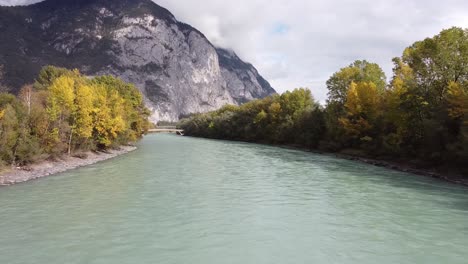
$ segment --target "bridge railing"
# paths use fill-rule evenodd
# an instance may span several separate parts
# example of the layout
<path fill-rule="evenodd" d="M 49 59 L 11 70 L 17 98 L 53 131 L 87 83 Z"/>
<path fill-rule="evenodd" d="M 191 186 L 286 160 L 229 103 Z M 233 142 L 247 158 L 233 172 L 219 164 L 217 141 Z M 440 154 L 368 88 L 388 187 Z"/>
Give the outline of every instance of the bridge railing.
<path fill-rule="evenodd" d="M 148 133 L 172 133 L 183 134 L 184 131 L 181 129 L 162 128 L 157 128 L 155 129 L 150 129 L 149 128 Z"/>

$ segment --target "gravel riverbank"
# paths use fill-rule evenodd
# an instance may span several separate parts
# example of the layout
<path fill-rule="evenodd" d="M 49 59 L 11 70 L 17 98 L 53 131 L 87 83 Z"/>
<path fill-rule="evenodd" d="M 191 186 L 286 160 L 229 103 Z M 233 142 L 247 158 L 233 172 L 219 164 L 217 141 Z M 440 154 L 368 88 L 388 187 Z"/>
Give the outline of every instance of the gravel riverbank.
<path fill-rule="evenodd" d="M 117 150 L 110 150 L 107 152 L 89 152 L 85 153 L 86 158 L 70 157 L 63 157 L 62 159 L 55 161 L 44 161 L 37 163 L 26 168 L 15 168 L 1 174 L 0 177 L 0 186 L 6 186 L 25 182 L 41 178 L 63 172 L 85 166 L 93 164 L 119 156 L 128 153 L 137 149 L 135 146 L 122 146 Z"/>

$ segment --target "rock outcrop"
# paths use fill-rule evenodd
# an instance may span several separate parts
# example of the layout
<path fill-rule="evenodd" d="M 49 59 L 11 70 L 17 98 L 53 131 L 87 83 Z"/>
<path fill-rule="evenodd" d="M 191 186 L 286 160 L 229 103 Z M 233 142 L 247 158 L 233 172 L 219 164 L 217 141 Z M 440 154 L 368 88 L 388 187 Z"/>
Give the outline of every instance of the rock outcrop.
<path fill-rule="evenodd" d="M 136 84 L 145 96 L 147 105 L 153 112 L 151 119 L 155 121 L 177 121 L 180 116 L 217 109 L 226 104 L 237 104 L 274 94 L 274 90 L 252 65 L 244 62 L 232 51 L 213 46 L 202 33 L 189 25 L 180 22 L 167 10 L 148 0 L 47 0 L 34 5 L 19 7 L 0 7 L 0 63 L 5 69 L 6 84 L 16 89 L 27 82 L 31 82 L 42 66 L 52 65 L 70 68 L 77 68 L 87 75 L 111 74 Z"/>

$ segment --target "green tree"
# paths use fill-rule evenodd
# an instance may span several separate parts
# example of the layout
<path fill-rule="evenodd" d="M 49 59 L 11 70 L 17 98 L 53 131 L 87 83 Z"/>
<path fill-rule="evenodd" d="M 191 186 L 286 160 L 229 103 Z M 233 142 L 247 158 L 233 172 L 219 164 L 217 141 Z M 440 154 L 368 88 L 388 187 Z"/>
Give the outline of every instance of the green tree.
<path fill-rule="evenodd" d="M 404 112 L 401 116 L 405 117 L 404 132 L 402 143 L 410 155 L 416 155 L 422 158 L 436 162 L 450 161 L 450 146 L 454 145 L 459 137 L 460 126 L 449 117 L 450 110 L 447 103 L 450 87 L 453 82 L 465 88 L 468 78 L 468 66 L 466 62 L 468 58 L 468 30 L 459 28 L 450 28 L 431 38 L 416 42 L 405 50 L 401 59 L 394 59 L 397 65 L 393 85 L 396 87 L 400 86 L 404 89 L 400 97 L 400 109 Z M 404 71 L 412 73 L 406 74 L 406 78 L 400 77 Z"/>
<path fill-rule="evenodd" d="M 15 109 L 9 104 L 7 104 L 2 107 L 2 117 L 0 120 L 0 145 L 1 147 L 0 152 L 0 156 L 2 160 L 10 164 L 15 164 L 16 159 L 16 155 L 15 151 L 19 136 L 18 129 L 19 124 Z"/>
<path fill-rule="evenodd" d="M 41 69 L 41 70 L 34 84 L 34 88 L 37 90 L 47 90 L 53 83 L 56 79 L 65 75 L 71 77 L 75 77 L 79 76 L 79 71 L 77 70 L 71 71 L 67 69 L 53 66 L 46 66 Z"/>
<path fill-rule="evenodd" d="M 406 48 L 401 59 L 403 63 L 407 65 L 413 70 L 417 84 L 417 88 L 422 96 L 435 108 L 443 101 L 447 94 L 447 89 L 450 82 L 466 83 L 468 80 L 468 49 L 468 30 L 454 27 L 443 31 L 432 38 L 428 38 L 422 41 L 418 41 L 411 46 Z"/>
<path fill-rule="evenodd" d="M 12 165 L 22 165 L 34 161 L 36 157 L 40 152 L 39 144 L 36 137 L 31 134 L 26 110 L 23 106 L 14 96 L 7 94 L 0 94 L 0 111 L 1 115 L 0 120 L 0 159 Z"/>

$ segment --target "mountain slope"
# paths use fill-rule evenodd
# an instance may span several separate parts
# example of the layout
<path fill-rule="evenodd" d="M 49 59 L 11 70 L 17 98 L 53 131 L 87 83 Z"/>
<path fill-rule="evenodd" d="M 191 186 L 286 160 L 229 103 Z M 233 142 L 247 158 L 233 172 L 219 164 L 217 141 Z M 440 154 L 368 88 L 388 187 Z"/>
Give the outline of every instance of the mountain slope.
<path fill-rule="evenodd" d="M 42 66 L 50 64 L 69 68 L 77 68 L 87 75 L 113 74 L 136 84 L 145 96 L 148 107 L 153 111 L 152 121 L 175 121 L 182 115 L 213 110 L 227 104 L 236 104 L 267 96 L 275 92 L 268 82 L 258 74 L 257 70 L 251 65 L 242 61 L 234 52 L 214 47 L 201 32 L 186 24 L 180 22 L 167 10 L 148 0 L 49 0 L 36 4 L 23 7 L 0 7 L 0 39 L 0 64 L 5 65 L 7 85 L 17 88 L 27 82 L 31 82 Z"/>

